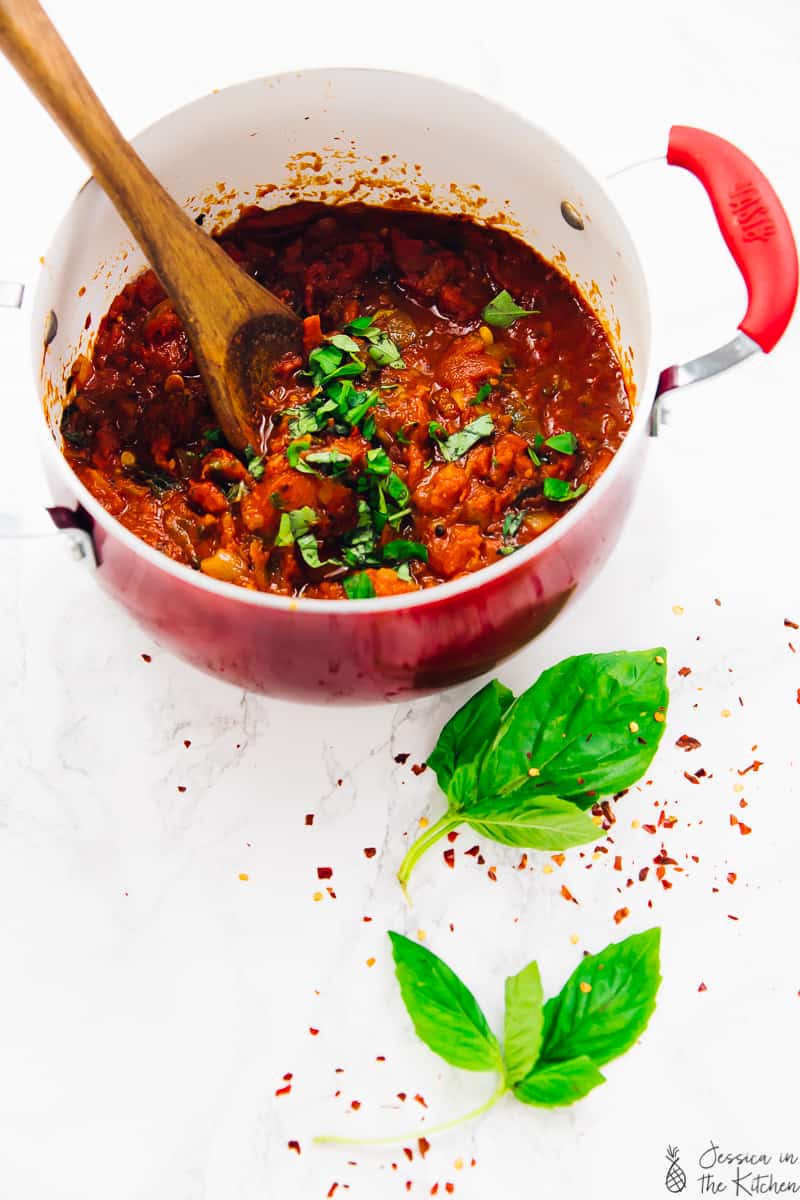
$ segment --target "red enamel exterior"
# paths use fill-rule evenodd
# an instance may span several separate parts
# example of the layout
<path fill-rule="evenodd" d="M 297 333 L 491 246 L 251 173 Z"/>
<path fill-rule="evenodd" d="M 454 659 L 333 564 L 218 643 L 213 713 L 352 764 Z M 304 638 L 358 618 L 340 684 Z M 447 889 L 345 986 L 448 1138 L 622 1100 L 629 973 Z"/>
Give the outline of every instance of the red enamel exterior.
<path fill-rule="evenodd" d="M 519 561 L 500 576 L 483 571 L 470 576 L 467 589 L 450 595 L 446 586 L 431 588 L 423 603 L 410 608 L 384 600 L 379 609 L 367 611 L 357 603 L 331 602 L 335 611 L 322 611 L 317 600 L 294 607 L 270 608 L 247 600 L 252 594 L 229 585 L 221 595 L 198 587 L 196 574 L 185 568 L 171 573 L 125 543 L 116 522 L 106 514 L 94 523 L 93 537 L 98 558 L 98 580 L 160 644 L 204 670 L 245 689 L 297 700 L 371 702 L 424 694 L 479 675 L 526 644 L 551 622 L 571 596 L 590 582 L 613 548 L 631 503 L 645 447 L 638 446 L 639 453 L 619 458 L 614 476 L 584 509 L 585 515 L 537 553 L 535 545 L 518 554 Z"/>
<path fill-rule="evenodd" d="M 668 163 L 687 169 L 697 177 L 709 195 L 722 235 L 746 283 L 749 299 L 748 310 L 738 327 L 766 352 L 771 351 L 784 332 L 792 315 L 798 293 L 798 261 L 795 243 L 788 218 L 772 186 L 763 174 L 743 152 L 722 138 L 700 129 L 675 125 L 670 131 L 667 158 Z"/>

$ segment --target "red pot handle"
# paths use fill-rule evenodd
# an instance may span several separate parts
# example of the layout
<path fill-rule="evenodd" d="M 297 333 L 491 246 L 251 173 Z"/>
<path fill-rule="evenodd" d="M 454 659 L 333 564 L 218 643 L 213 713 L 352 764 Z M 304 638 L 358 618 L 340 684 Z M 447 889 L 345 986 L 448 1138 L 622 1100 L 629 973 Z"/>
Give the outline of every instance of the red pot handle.
<path fill-rule="evenodd" d="M 670 129 L 667 163 L 687 169 L 699 179 L 709 196 L 723 237 L 745 281 L 749 299 L 747 311 L 738 328 L 767 352 L 771 351 L 784 333 L 793 312 L 798 292 L 798 261 L 796 245 L 786 213 L 769 181 L 744 153 L 727 141 L 711 133 L 693 127 L 676 125 Z"/>

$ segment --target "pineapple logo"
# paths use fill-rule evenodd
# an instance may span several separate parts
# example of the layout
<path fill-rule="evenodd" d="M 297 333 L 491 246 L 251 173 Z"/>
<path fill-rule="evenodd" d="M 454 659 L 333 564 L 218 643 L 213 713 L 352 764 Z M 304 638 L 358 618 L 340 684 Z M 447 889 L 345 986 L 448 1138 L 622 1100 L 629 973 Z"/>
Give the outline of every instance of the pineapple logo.
<path fill-rule="evenodd" d="M 685 1189 L 687 1182 L 685 1173 L 679 1163 L 679 1151 L 677 1147 L 668 1146 L 666 1155 L 670 1164 L 665 1180 L 665 1187 L 671 1193 L 676 1194 L 680 1193 Z"/>

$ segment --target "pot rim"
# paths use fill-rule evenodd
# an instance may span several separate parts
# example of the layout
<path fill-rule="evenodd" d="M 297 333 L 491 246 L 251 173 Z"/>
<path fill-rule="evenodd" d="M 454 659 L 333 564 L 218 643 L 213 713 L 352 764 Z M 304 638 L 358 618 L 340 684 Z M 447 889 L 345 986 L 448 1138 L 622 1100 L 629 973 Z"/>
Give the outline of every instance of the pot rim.
<path fill-rule="evenodd" d="M 216 580 L 177 562 L 139 538 L 103 508 L 69 465 L 44 421 L 45 454 L 56 460 L 57 468 L 81 505 L 96 523 L 155 568 L 187 584 L 219 597 L 257 607 L 299 614 L 336 615 L 349 618 L 360 615 L 386 615 L 442 603 L 510 577 L 531 566 L 535 560 L 563 540 L 601 501 L 625 463 L 636 451 L 650 412 L 646 398 L 653 394 L 654 365 L 651 358 L 639 396 L 633 400 L 633 420 L 625 438 L 598 481 L 547 531 L 512 555 L 453 580 L 410 593 L 366 599 L 353 602 L 275 595 Z M 443 89 L 476 99 L 507 117 L 523 121 L 590 178 L 625 229 L 629 229 L 604 183 L 576 154 L 545 129 L 508 105 L 469 88 L 430 75 L 382 68 L 337 66 L 283 71 L 267 76 L 256 76 L 210 92 L 167 113 L 140 131 L 131 141 L 135 148 L 139 139 L 164 123 L 187 113 L 195 105 L 256 83 L 279 83 L 285 79 L 313 75 L 330 76 L 358 74 L 395 77 L 438 85 Z M 652 315 L 646 276 L 634 241 L 628 230 L 634 266 L 644 283 L 645 310 L 642 316 L 652 345 Z M 91 175 L 82 185 L 72 203 L 88 185 L 99 187 Z M 67 208 L 53 239 L 58 239 Z M 580 293 L 591 312 L 595 311 L 586 296 Z"/>

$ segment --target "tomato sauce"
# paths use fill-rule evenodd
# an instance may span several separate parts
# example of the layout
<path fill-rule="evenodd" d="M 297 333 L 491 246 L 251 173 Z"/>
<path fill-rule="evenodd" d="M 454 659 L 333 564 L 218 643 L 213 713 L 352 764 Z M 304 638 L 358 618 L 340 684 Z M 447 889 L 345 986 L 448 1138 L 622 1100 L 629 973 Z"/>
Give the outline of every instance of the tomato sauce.
<path fill-rule="evenodd" d="M 133 533 L 174 560 L 216 579 L 275 594 L 346 600 L 408 592 L 440 583 L 490 565 L 541 535 L 596 482 L 624 438 L 632 416 L 621 368 L 601 325 L 570 282 L 521 241 L 463 218 L 364 206 L 298 203 L 268 212 L 251 207 L 218 237 L 227 254 L 304 317 L 304 352 L 281 360 L 270 394 L 254 398 L 262 442 L 237 457 L 218 430 L 186 333 L 154 274 L 148 270 L 121 290 L 101 323 L 92 354 L 75 362 L 62 421 L 63 449 L 73 469 L 102 505 Z"/>

